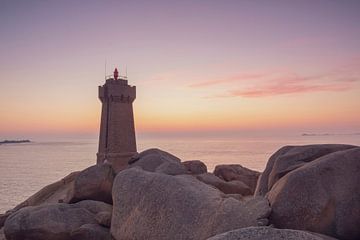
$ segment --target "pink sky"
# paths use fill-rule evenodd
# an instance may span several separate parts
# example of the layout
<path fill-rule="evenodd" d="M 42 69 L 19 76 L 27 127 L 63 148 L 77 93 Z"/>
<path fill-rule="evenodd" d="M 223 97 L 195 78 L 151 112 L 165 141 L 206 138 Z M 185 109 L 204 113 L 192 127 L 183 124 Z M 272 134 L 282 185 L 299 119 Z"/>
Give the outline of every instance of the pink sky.
<path fill-rule="evenodd" d="M 100 111 L 100 102 L 97 98 L 97 86 L 104 83 L 104 63 L 106 58 L 109 74 L 116 65 L 124 73 L 126 65 L 130 84 L 137 85 L 137 98 L 134 104 L 137 134 L 169 134 L 184 133 L 225 134 L 280 133 L 324 132 L 343 133 L 360 132 L 360 1 L 350 1 L 310 0 L 291 2 L 285 0 L 263 1 L 52 1 L 3 1 L 0 10 L 0 28 L 1 32 L 0 59 L 0 138 L 51 136 L 96 136 L 98 132 Z"/>

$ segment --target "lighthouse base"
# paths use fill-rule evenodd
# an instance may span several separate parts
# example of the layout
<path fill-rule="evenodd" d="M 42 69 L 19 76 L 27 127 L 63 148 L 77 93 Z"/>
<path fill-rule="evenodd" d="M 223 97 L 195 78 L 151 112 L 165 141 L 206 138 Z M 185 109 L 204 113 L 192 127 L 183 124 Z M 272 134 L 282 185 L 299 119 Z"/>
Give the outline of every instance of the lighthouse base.
<path fill-rule="evenodd" d="M 128 165 L 130 158 L 136 154 L 138 153 L 136 152 L 128 152 L 126 153 L 97 153 L 97 164 L 101 164 L 106 163 L 111 164 L 111 165 L 115 172 L 116 173 L 120 172 L 120 171 L 125 169 Z"/>

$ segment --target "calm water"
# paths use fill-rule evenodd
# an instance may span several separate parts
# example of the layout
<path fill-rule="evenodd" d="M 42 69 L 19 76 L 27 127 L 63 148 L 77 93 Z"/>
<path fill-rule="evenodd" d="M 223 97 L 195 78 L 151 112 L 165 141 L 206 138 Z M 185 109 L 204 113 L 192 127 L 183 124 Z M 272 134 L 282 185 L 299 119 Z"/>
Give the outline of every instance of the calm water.
<path fill-rule="evenodd" d="M 92 139 L 88 140 L 78 140 L 43 142 L 37 142 L 21 144 L 12 144 L 0 145 L 0 213 L 9 209 L 21 202 L 46 185 L 62 178 L 71 172 L 83 169 L 95 163 L 95 154 L 97 151 L 97 139 Z M 360 135 L 344 135 L 342 136 L 318 136 L 304 137 L 300 136 L 283 138 L 263 138 L 241 139 L 214 139 L 210 140 L 198 139 L 138 139 L 138 149 L 141 151 L 153 147 L 157 147 L 169 152 L 177 156 L 183 160 L 201 160 L 207 164 L 209 172 L 218 164 L 227 164 L 234 163 L 241 164 L 249 168 L 261 171 L 265 168 L 266 163 L 271 154 L 283 145 L 295 145 L 319 143 L 345 143 L 349 144 L 360 145 Z"/>

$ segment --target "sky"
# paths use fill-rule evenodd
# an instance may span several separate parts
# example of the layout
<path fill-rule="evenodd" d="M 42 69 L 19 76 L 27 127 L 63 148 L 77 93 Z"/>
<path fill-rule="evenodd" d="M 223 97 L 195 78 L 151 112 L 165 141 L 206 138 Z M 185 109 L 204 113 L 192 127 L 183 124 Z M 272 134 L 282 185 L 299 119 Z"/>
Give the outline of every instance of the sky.
<path fill-rule="evenodd" d="M 232 136 L 265 134 L 338 133 L 360 133 L 360 0 L 243 0 L 123 1 L 66 0 L 62 1 L 18 0 L 0 0 L 0 138 L 35 138 L 47 136 L 72 137 L 97 136 L 99 130 L 101 105 L 97 97 L 98 86 L 104 84 L 105 66 L 106 61 L 106 74 L 111 74 L 116 66 L 122 75 L 127 71 L 129 83 L 137 86 L 137 98 L 134 103 L 136 133 L 141 136 L 212 135 Z"/>

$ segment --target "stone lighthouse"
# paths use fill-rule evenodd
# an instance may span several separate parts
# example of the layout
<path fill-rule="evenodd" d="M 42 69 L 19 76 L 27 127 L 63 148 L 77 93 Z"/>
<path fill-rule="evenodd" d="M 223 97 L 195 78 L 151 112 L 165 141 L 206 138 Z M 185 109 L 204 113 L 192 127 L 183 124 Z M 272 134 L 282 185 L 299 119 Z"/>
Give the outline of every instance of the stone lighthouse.
<path fill-rule="evenodd" d="M 99 140 L 99 146 L 97 156 L 97 164 L 100 164 L 106 161 L 112 164 L 113 168 L 118 171 L 126 167 L 130 158 L 137 153 L 135 133 L 133 110 L 132 104 L 136 97 L 136 87 L 128 85 L 128 82 L 126 77 L 119 76 L 118 70 L 115 68 L 114 74 L 106 79 L 106 83 L 102 86 L 99 86 L 99 98 L 102 103 L 101 122 Z"/>

